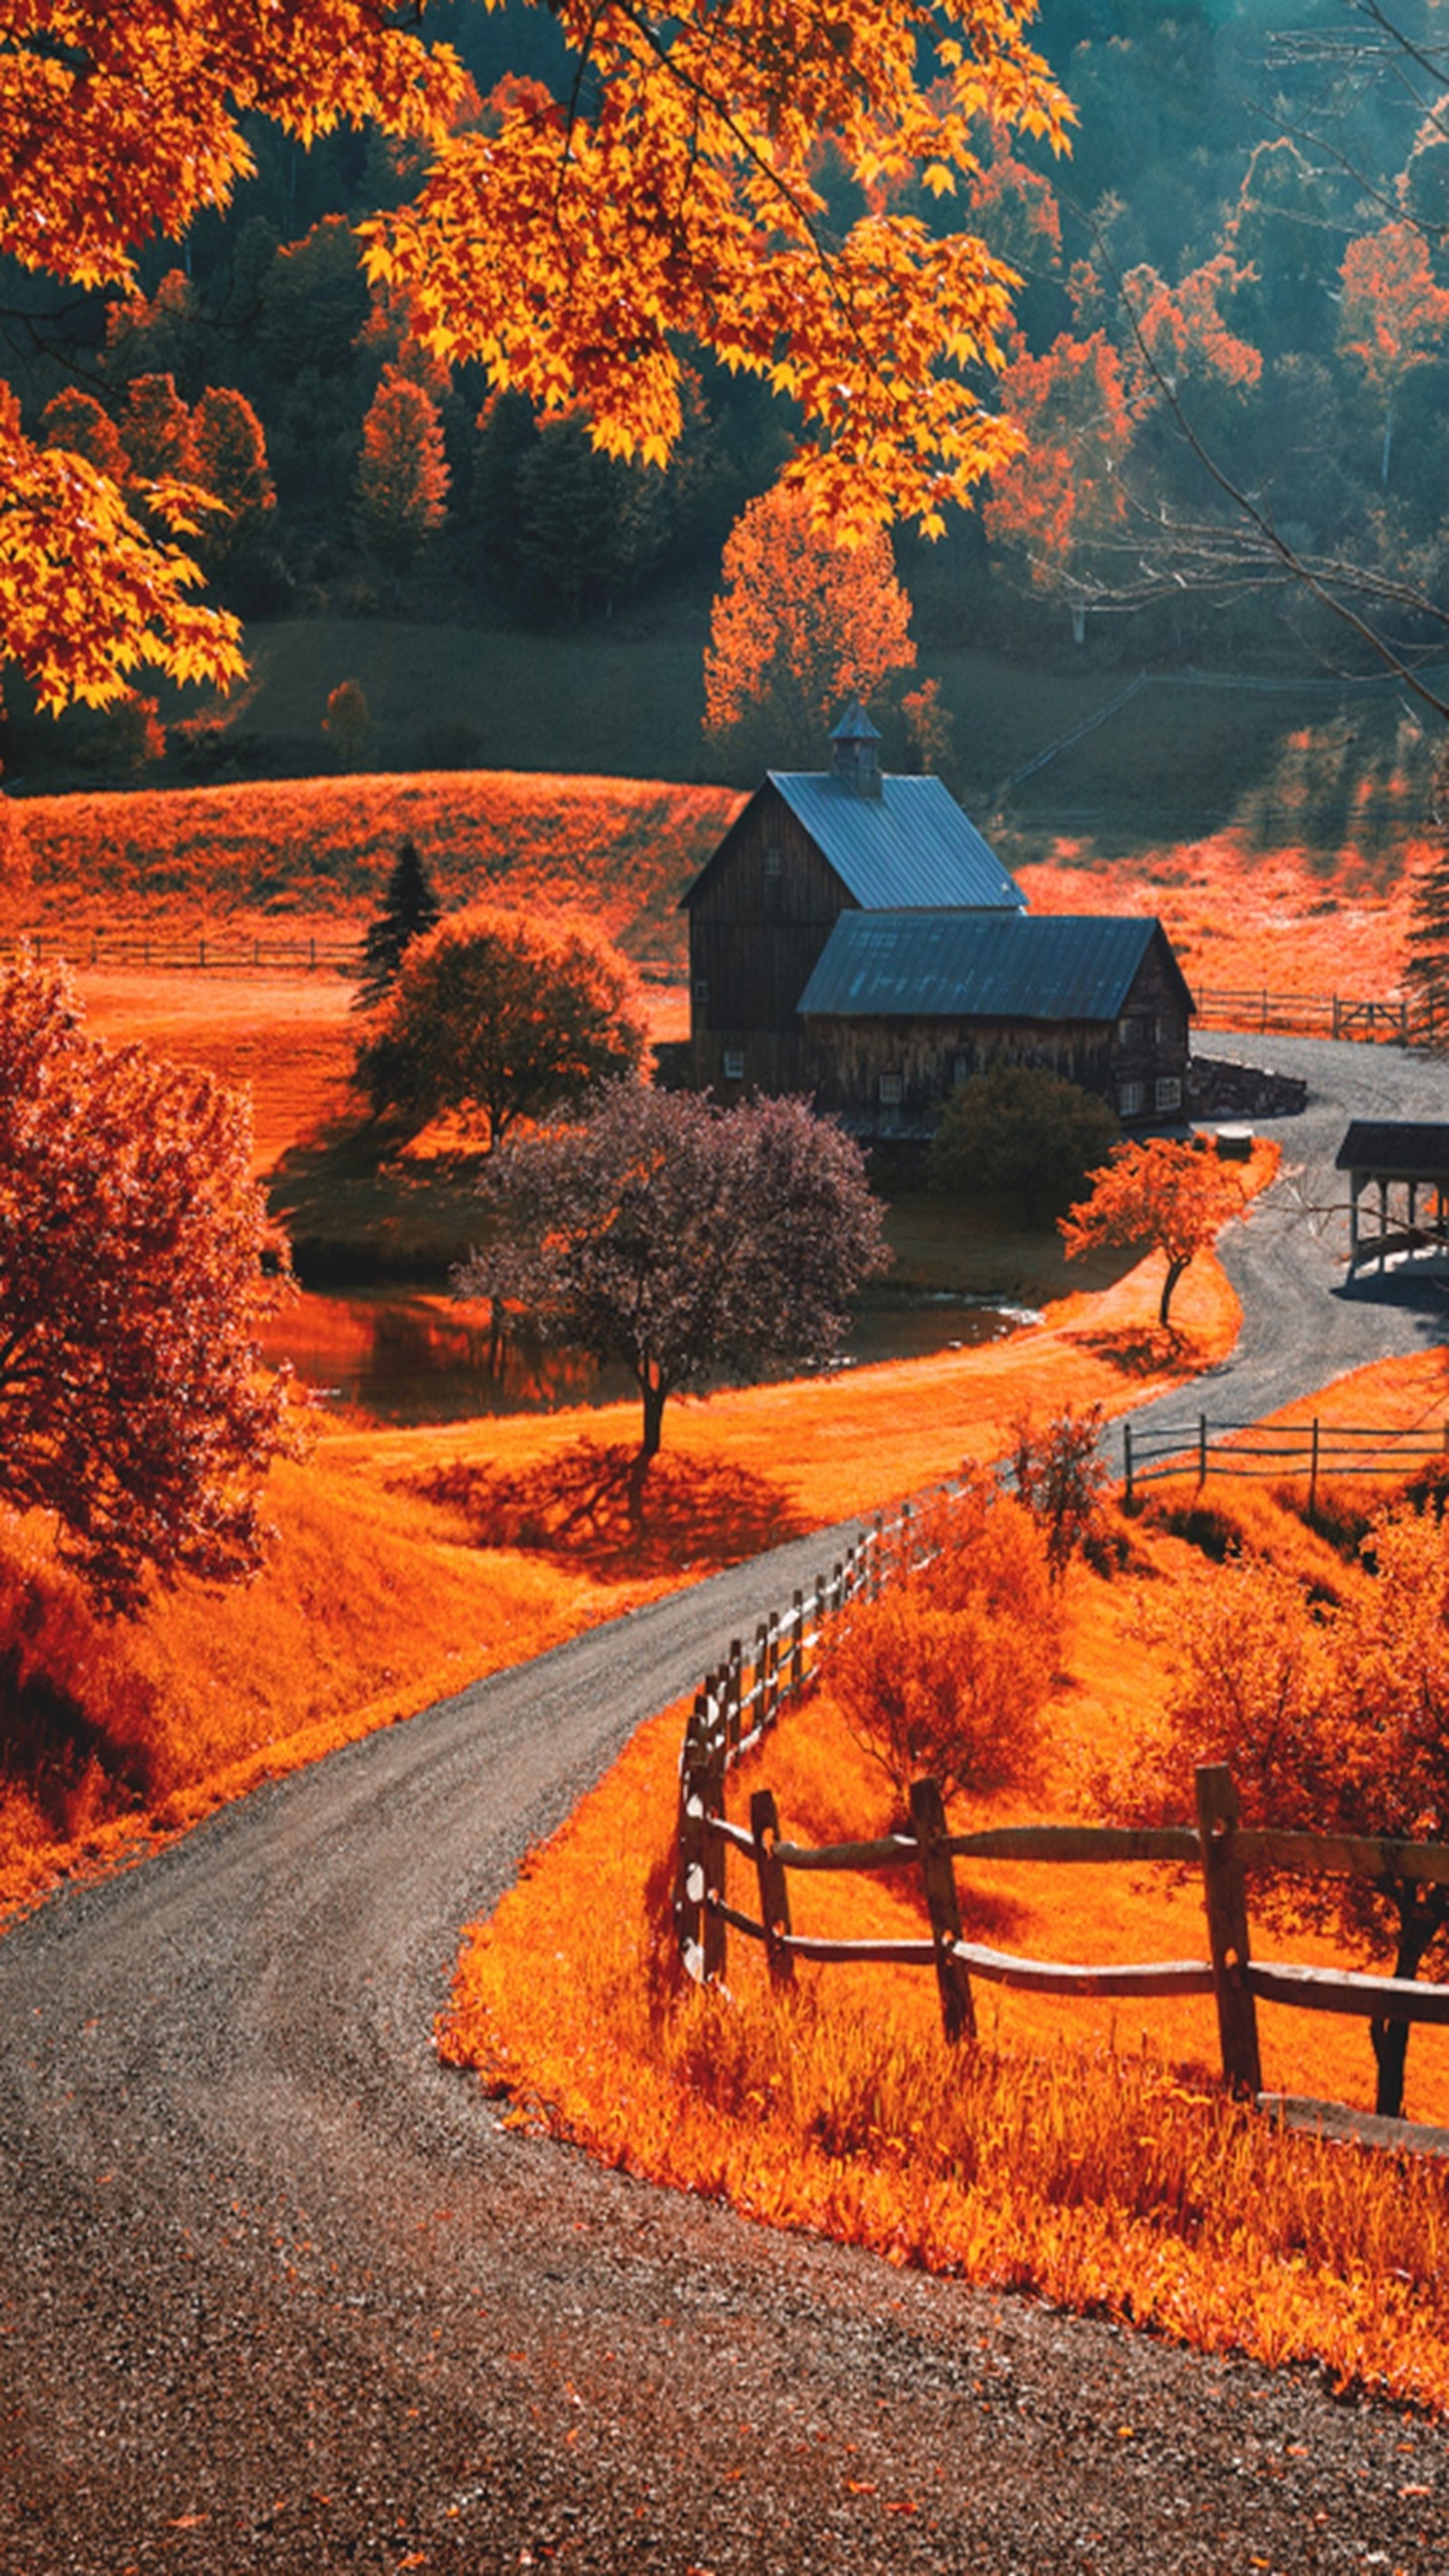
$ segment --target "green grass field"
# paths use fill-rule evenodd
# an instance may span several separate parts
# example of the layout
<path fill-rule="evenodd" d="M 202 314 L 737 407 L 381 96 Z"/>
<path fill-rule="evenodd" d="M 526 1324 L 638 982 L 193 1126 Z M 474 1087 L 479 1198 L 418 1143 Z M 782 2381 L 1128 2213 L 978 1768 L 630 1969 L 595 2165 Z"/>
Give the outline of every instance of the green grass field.
<path fill-rule="evenodd" d="M 1230 687 L 1191 673 L 1139 675 L 1125 639 L 1106 637 L 1032 664 L 964 648 L 923 648 L 918 675 L 938 677 L 955 736 L 947 780 L 1002 843 L 1003 855 L 1026 861 L 1058 837 L 1092 840 L 1099 856 L 1126 855 L 1157 839 L 1187 839 L 1237 822 L 1263 846 L 1304 845 L 1330 866 L 1349 839 L 1385 869 L 1424 813 L 1432 748 L 1391 682 L 1345 688 L 1315 677 L 1240 677 Z M 330 690 L 349 678 L 362 686 L 372 722 L 355 767 L 371 774 L 482 769 L 741 785 L 701 732 L 705 610 L 676 607 L 653 624 L 623 619 L 555 632 L 340 616 L 256 623 L 247 631 L 253 681 L 227 705 L 209 776 L 293 777 L 337 766 L 323 722 Z M 14 725 L 7 772 L 24 790 L 173 783 L 173 764 L 135 781 L 74 765 L 86 730 L 35 719 Z M 172 725 L 199 712 L 192 698 L 175 695 L 162 712 Z M 887 739 L 889 763 L 904 755 Z"/>

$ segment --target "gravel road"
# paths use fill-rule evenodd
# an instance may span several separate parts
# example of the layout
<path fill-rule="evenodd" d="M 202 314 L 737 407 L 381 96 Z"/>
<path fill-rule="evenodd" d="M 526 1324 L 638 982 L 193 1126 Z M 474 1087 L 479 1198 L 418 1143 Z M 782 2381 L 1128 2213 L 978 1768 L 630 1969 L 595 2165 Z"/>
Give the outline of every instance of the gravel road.
<path fill-rule="evenodd" d="M 940 2570 L 940 2576 L 1210 2576 L 1373 2569 L 1439 2576 L 1449 2567 L 1449 2464 L 1443 2431 L 1382 2405 L 1335 2399 L 1316 2377 L 1202 2357 L 747 2223 L 724 2209 L 600 2172 L 572 2152 L 503 2132 L 468 2078 L 438 2066 L 428 2039 L 463 1922 L 498 1899 L 529 1841 L 553 1826 L 643 1713 L 690 1686 L 760 1597 L 784 1597 L 821 1556 L 810 1542 L 652 1606 L 254 1795 L 124 1878 L 63 1893 L 0 1943 L 0 2566 L 7 2576 L 124 2576 L 124 2571 L 498 2570 L 544 2566 L 722 2576 Z M 1357 1105 L 1428 1105 L 1427 1074 L 1400 1058 L 1316 1048 L 1327 1094 L 1351 1072 Z M 1267 1207 L 1239 1231 L 1233 1256 L 1272 1286 L 1302 1263 Z M 1337 1365 L 1325 1272 L 1313 1311 L 1294 1303 L 1301 1384 Z M 1240 1385 L 1289 1367 L 1252 1315 Z M 1394 1309 L 1375 1347 L 1424 1328 Z M 1328 1108 L 1298 1125 L 1337 1144 Z"/>

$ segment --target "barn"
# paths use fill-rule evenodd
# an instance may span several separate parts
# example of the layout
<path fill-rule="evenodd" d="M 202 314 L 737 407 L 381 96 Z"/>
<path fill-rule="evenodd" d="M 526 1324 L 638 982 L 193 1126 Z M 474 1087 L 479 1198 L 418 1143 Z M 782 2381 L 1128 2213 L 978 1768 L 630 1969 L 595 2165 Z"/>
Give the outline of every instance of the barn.
<path fill-rule="evenodd" d="M 1162 926 L 1152 919 L 1029 916 L 1023 891 L 939 778 L 884 774 L 876 730 L 857 701 L 831 735 L 832 767 L 825 773 L 770 772 L 688 889 L 691 1033 L 661 1067 L 662 1078 L 730 1100 L 748 1091 L 808 1093 L 863 1133 L 925 1133 L 940 1102 L 960 1081 L 999 1062 L 1037 1062 L 1107 1097 L 1129 1128 L 1181 1116 L 1186 1096 L 1192 998 Z"/>
<path fill-rule="evenodd" d="M 817 1104 L 871 1130 L 921 1131 L 945 1096 L 965 1080 L 1004 1064 L 1035 1064 L 1108 1099 L 1125 1125 L 1178 1120 L 1184 1112 L 1191 997 L 1161 924 L 1150 918 L 882 911 L 844 914 L 836 924 L 798 1004 Z"/>

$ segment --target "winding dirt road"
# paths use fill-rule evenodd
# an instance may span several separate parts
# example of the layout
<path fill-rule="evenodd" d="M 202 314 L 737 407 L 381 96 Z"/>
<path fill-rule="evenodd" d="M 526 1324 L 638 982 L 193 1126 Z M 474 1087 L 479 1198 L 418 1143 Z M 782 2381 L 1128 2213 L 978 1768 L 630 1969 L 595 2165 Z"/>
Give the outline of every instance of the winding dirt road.
<path fill-rule="evenodd" d="M 1181 2353 L 1024 2301 L 971 2292 L 598 2171 L 569 2151 L 502 2131 L 471 2081 L 438 2066 L 429 2041 L 462 1924 L 502 1894 L 526 1845 L 562 1816 L 644 1712 L 687 1689 L 751 1608 L 815 1570 L 817 1540 L 654 1605 L 252 1796 L 126 1877 L 60 1895 L 0 1943 L 0 2556 L 5 2576 L 124 2573 L 540 2568 L 728 2576 L 934 2570 L 945 2576 L 1211 2576 L 1375 2569 L 1438 2576 L 1449 2566 L 1449 2469 L 1442 2432 L 1384 2406 L 1336 2400 L 1315 2378 Z M 1395 1058 L 1406 1115 L 1420 1099 L 1422 1069 Z M 1302 1384 L 1324 1371 L 1317 1328 L 1301 1344 Z M 1382 1060 L 1354 1055 L 1347 1070 L 1382 1086 Z M 1239 1240 L 1279 1224 L 1272 1200 Z"/>

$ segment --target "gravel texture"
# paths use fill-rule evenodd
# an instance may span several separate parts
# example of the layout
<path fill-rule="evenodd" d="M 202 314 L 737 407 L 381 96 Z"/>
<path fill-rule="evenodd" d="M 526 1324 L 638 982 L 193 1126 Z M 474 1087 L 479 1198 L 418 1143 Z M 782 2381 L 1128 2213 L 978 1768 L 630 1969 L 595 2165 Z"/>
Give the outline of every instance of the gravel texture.
<path fill-rule="evenodd" d="M 816 1540 L 663 1601 L 255 1794 L 121 1879 L 62 1892 L 0 1945 L 0 2567 L 7 2576 L 123 2576 L 123 2571 L 501 2570 L 537 2566 L 728 2576 L 931 2570 L 946 2576 L 1222 2576 L 1222 2571 L 1449 2570 L 1449 2469 L 1443 2430 L 1383 2405 L 1336 2399 L 1317 2377 L 1206 2358 L 746 2223 L 724 2209 L 601 2172 L 573 2152 L 503 2131 L 472 2080 L 438 2065 L 429 2039 L 463 1923 L 497 1901 L 528 1843 L 556 1823 L 644 1713 L 689 1687 L 759 1601 L 784 1597 L 821 1559 Z M 1313 1061 L 1350 1059 L 1362 1110 L 1385 1101 L 1378 1056 L 1315 1048 Z M 1324 1374 L 1325 1326 L 1299 1336 L 1300 1385 Z M 1266 1248 L 1284 1222 L 1271 1203 L 1236 1234 Z"/>

